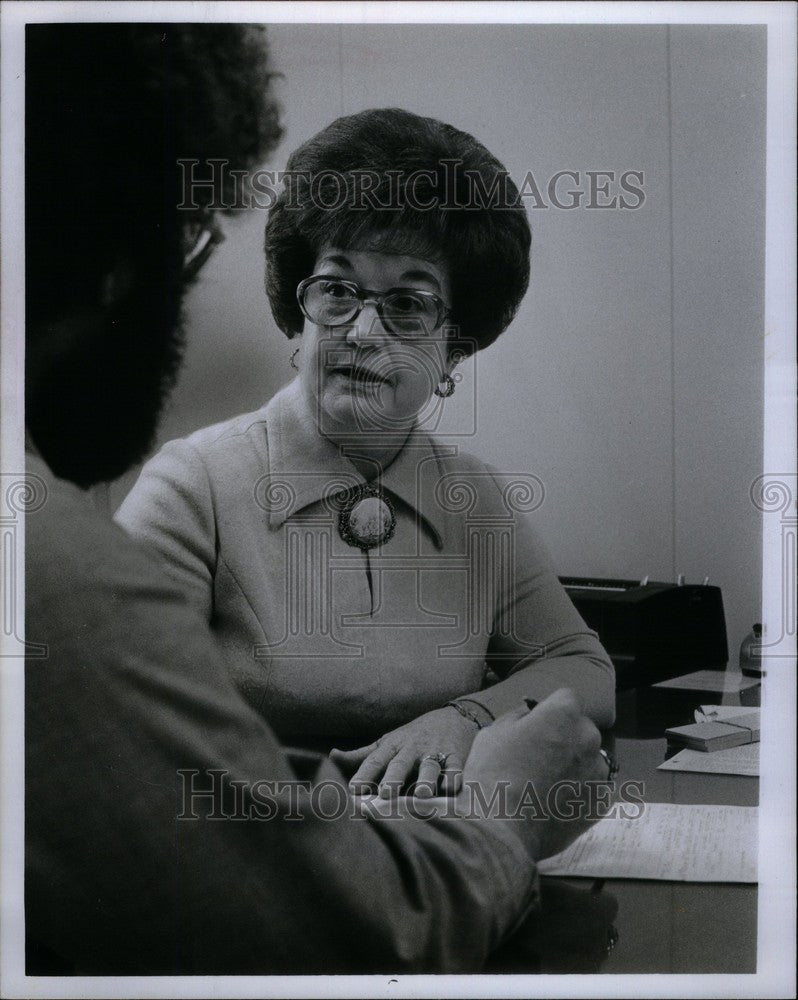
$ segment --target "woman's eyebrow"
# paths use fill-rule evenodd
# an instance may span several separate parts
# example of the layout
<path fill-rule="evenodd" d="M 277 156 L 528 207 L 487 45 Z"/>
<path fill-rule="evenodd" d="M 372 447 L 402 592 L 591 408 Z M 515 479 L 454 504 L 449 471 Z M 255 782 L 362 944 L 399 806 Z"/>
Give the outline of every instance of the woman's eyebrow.
<path fill-rule="evenodd" d="M 411 281 L 425 281 L 435 286 L 438 291 L 441 291 L 441 286 L 434 274 L 425 270 L 418 269 L 403 271 L 400 279 L 402 282 Z"/>
<path fill-rule="evenodd" d="M 442 291 L 441 285 L 438 279 L 432 272 L 419 268 L 413 268 L 402 272 L 398 280 L 398 284 L 404 284 L 421 281 L 431 284 L 440 292 Z M 342 254 L 330 254 L 322 257 L 319 262 L 319 267 L 326 265 L 333 265 L 353 271 L 354 267 L 349 258 Z"/>
<path fill-rule="evenodd" d="M 320 261 L 319 264 L 331 264 L 350 269 L 352 269 L 352 264 L 346 256 L 339 254 L 333 254 L 329 255 L 325 255 Z"/>

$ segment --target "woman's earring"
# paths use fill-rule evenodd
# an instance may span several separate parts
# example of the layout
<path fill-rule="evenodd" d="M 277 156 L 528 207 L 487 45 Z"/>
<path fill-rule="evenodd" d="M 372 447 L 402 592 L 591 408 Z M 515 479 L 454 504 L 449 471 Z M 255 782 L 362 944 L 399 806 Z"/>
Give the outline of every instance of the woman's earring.
<path fill-rule="evenodd" d="M 296 357 L 299 352 L 300 348 L 296 348 L 294 352 L 290 355 L 290 365 L 295 371 L 299 371 L 299 368 L 295 360 Z"/>
<path fill-rule="evenodd" d="M 437 396 L 444 398 L 450 397 L 455 392 L 455 382 L 451 375 L 447 373 L 443 373 L 437 387 L 436 387 L 434 391 Z"/>

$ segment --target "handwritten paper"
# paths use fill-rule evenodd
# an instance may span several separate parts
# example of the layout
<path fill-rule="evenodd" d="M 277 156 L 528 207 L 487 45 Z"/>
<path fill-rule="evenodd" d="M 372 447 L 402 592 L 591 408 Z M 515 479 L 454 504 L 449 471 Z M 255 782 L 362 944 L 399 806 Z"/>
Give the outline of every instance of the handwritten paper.
<path fill-rule="evenodd" d="M 658 766 L 658 770 L 755 776 L 759 776 L 759 743 L 752 743 L 710 753 L 685 748 Z"/>
<path fill-rule="evenodd" d="M 635 819 L 631 804 L 626 807 L 630 817 L 610 816 L 598 822 L 564 852 L 538 864 L 540 874 L 585 877 L 647 879 L 693 882 L 726 882 L 753 883 L 757 881 L 757 809 L 752 807 L 647 803 Z"/>
<path fill-rule="evenodd" d="M 651 687 L 679 690 L 689 690 L 708 691 L 722 693 L 737 693 L 760 684 L 760 679 L 746 677 L 742 675 L 730 674 L 725 671 L 701 670 L 689 674 L 655 683 Z"/>
<path fill-rule="evenodd" d="M 760 708 L 756 707 L 744 707 L 729 705 L 701 705 L 694 713 L 695 721 L 699 723 L 709 721 L 713 721 L 722 722 L 728 719 L 737 718 L 743 718 L 747 716 L 760 716 Z"/>

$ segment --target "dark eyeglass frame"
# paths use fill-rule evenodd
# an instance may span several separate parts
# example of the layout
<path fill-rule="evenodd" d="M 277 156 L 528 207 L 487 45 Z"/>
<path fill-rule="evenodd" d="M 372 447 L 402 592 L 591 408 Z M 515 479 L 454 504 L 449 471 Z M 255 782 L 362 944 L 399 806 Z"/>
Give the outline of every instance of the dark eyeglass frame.
<path fill-rule="evenodd" d="M 451 311 L 437 294 L 428 291 L 405 286 L 393 287 L 382 293 L 372 290 L 364 289 L 356 283 L 335 275 L 317 274 L 304 279 L 297 287 L 297 300 L 303 315 L 313 323 L 333 328 L 348 325 L 355 321 L 366 304 L 373 304 L 386 331 L 397 338 L 405 340 L 422 340 L 442 327 L 446 319 L 451 315 Z M 322 281 L 333 282 L 350 290 L 359 302 L 353 313 L 334 323 L 322 323 L 307 311 L 304 300 L 307 288 Z M 409 293 L 427 300 L 436 305 L 437 315 L 432 329 L 420 334 L 402 332 L 393 328 L 390 315 L 383 313 L 383 304 L 388 297 L 404 293 Z"/>
<path fill-rule="evenodd" d="M 193 280 L 204 266 L 218 245 L 224 242 L 226 238 L 220 226 L 213 213 L 206 212 L 199 218 L 194 220 L 185 226 L 184 237 L 187 245 L 183 260 L 183 278 L 187 281 Z"/>

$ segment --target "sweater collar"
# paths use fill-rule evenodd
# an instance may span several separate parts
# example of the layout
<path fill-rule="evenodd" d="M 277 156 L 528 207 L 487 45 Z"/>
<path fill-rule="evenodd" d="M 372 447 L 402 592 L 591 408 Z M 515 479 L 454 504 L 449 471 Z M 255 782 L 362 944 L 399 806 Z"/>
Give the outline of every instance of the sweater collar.
<path fill-rule="evenodd" d="M 357 452 L 356 446 L 337 445 L 319 432 L 299 382 L 295 380 L 274 397 L 265 410 L 268 439 L 269 464 L 268 481 L 261 493 L 268 511 L 270 528 L 277 529 L 290 517 L 310 505 L 367 482 L 374 482 L 412 509 L 427 525 L 438 548 L 442 547 L 445 527 L 443 510 L 436 496 L 436 487 L 443 473 L 441 461 L 445 451 L 420 429 L 414 427 L 390 466 L 378 477 L 367 480 L 355 467 L 346 455 Z"/>

